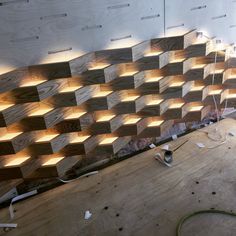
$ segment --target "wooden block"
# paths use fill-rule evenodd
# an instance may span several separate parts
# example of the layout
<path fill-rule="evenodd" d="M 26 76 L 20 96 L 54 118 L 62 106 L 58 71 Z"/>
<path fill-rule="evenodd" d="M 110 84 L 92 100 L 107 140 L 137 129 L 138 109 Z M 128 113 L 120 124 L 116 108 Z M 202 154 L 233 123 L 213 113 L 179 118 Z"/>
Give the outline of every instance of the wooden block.
<path fill-rule="evenodd" d="M 92 97 L 93 94 L 100 90 L 99 86 L 97 85 L 92 85 L 90 86 L 69 86 L 60 90 L 58 94 L 53 97 L 53 103 L 55 106 L 62 107 L 76 106 L 80 105 Z"/>
<path fill-rule="evenodd" d="M 180 76 L 168 76 L 161 79 L 159 83 L 160 87 L 160 93 L 166 93 L 164 94 L 171 93 L 175 93 L 177 91 L 181 91 L 181 96 L 182 94 L 182 90 L 183 86 L 185 83 L 185 81 L 183 76 L 179 75 Z"/>
<path fill-rule="evenodd" d="M 184 101 L 188 103 L 189 102 L 193 102 L 202 101 L 203 91 L 205 85 L 203 81 L 188 81 L 183 87 L 183 97 Z"/>
<path fill-rule="evenodd" d="M 219 105 L 221 98 L 221 94 L 223 91 L 223 89 L 221 85 L 210 85 L 206 87 L 203 90 L 203 96 L 202 100 L 205 106 L 206 105 L 214 105 L 214 98 L 217 105 L 218 103 Z"/>
<path fill-rule="evenodd" d="M 144 96 L 134 95 L 127 95 L 121 99 L 121 103 L 117 104 L 113 109 L 117 114 L 123 114 L 136 113 L 143 109 L 145 105 L 145 98 Z"/>
<path fill-rule="evenodd" d="M 95 93 L 94 94 L 91 99 L 88 100 L 85 104 L 86 110 L 89 111 L 108 110 L 110 109 L 120 102 L 120 94 L 119 92 L 107 91 L 99 91 Z"/>
<path fill-rule="evenodd" d="M 14 154 L 18 152 L 28 146 L 34 141 L 35 137 L 35 136 L 34 132 L 24 132 L 26 133 L 20 132 L 10 132 L 0 136 L 0 155 L 5 155 Z"/>
<path fill-rule="evenodd" d="M 35 81 L 31 80 L 29 81 L 25 81 L 16 89 L 12 91 L 11 95 L 13 96 L 16 103 L 20 103 L 35 102 L 43 100 L 56 94 L 66 84 L 66 80 L 62 79 L 56 79 L 54 80 L 48 80 L 50 81 L 44 80 L 39 80 Z"/>
<path fill-rule="evenodd" d="M 162 77 L 149 77 L 151 78 L 146 78 L 145 77 L 144 82 L 141 86 L 140 85 L 137 89 L 138 92 L 143 95 L 156 94 L 160 92 L 160 80 L 164 78 Z"/>
<path fill-rule="evenodd" d="M 38 167 L 39 168 L 41 163 L 39 159 L 36 159 L 29 156 L 24 156 L 11 155 L 11 156 L 0 157 L 0 181 L 2 181 L 12 179 L 25 178 L 35 171 Z"/>
<path fill-rule="evenodd" d="M 28 68 L 26 67 L 18 69 L 17 69 L 13 71 L 7 72 L 9 73 L 5 73 L 1 75 L 0 76 L 0 93 L 2 93 L 10 91 L 18 87 L 22 81 L 29 78 Z"/>
<path fill-rule="evenodd" d="M 47 80 L 63 78 L 72 77 L 70 69 L 69 62 L 58 62 L 60 63 L 55 63 L 40 65 L 29 66 L 28 68 L 31 78 L 35 80 Z"/>
<path fill-rule="evenodd" d="M 236 108 L 236 89 L 228 89 L 224 90 L 221 94 L 220 105 L 220 107 L 224 108 L 227 107 L 231 108 L 230 107 Z"/>
<path fill-rule="evenodd" d="M 160 104 L 160 113 L 163 117 L 165 121 L 166 120 L 181 119 L 182 117 L 182 109 L 184 105 L 184 100 L 182 99 L 169 99 Z"/>
<path fill-rule="evenodd" d="M 193 44 L 196 40 L 196 31 L 194 30 L 183 35 L 171 37 L 161 38 L 157 39 L 153 39 L 151 40 L 151 44 L 152 50 L 161 51 L 165 51 L 180 50 L 184 49 Z"/>
<path fill-rule="evenodd" d="M 112 81 L 111 86 L 113 90 L 120 90 L 133 89 L 137 88 L 144 83 L 144 80 L 145 76 L 144 72 L 140 72 L 134 71 L 136 72 L 127 72 L 121 75 L 120 76 L 120 77 Z"/>
<path fill-rule="evenodd" d="M 211 107 L 209 106 L 205 106 L 200 102 L 191 102 L 193 103 L 188 103 L 183 106 L 183 119 L 182 121 L 186 122 L 197 121 L 201 121 L 210 113 Z"/>
<path fill-rule="evenodd" d="M 186 55 L 188 58 L 197 57 L 202 57 L 206 56 L 212 52 L 214 46 L 213 45 L 213 40 L 208 40 L 202 39 L 204 40 L 197 40 L 196 43 L 193 44 L 187 47 L 185 51 L 186 51 Z"/>
<path fill-rule="evenodd" d="M 88 85 L 95 84 L 107 83 L 113 80 L 119 76 L 121 69 L 121 65 L 100 64 L 95 65 L 88 68 L 88 70 L 83 73 L 81 78 L 84 84 Z"/>
<path fill-rule="evenodd" d="M 146 128 L 147 124 L 147 119 L 141 117 L 130 115 L 128 115 L 125 119 L 122 126 L 115 132 L 115 136 L 116 135 L 120 137 L 125 136 L 136 136 L 138 135 Z"/>
<path fill-rule="evenodd" d="M 40 138 L 35 141 L 30 147 L 33 153 L 37 155 L 47 155 L 55 153 L 59 151 L 66 146 L 69 142 L 69 135 L 67 134 L 45 134 Z"/>
<path fill-rule="evenodd" d="M 87 154 L 94 150 L 98 144 L 98 140 L 97 136 L 85 135 L 78 133 L 77 135 L 72 138 L 68 144 L 61 152 L 63 155 L 67 156 L 80 155 Z"/>
<path fill-rule="evenodd" d="M 27 178 L 46 178 L 57 177 L 61 177 L 69 170 L 81 160 L 81 157 L 79 156 L 63 157 L 65 156 L 55 156 L 55 157 L 50 155 L 46 158 L 44 155 L 43 160 L 41 167 L 40 167 L 31 175 Z"/>
<path fill-rule="evenodd" d="M 73 111 L 64 117 L 64 120 L 59 123 L 55 126 L 55 129 L 60 133 L 66 133 L 82 131 L 87 129 L 95 122 L 92 114 L 84 111 L 75 111 L 77 110 Z"/>
<path fill-rule="evenodd" d="M 116 115 L 112 112 L 106 111 L 102 111 L 98 113 L 96 113 L 96 119 L 95 117 L 96 122 L 89 128 L 89 133 L 93 134 L 94 135 L 101 134 L 112 133 L 118 129 L 123 123 L 123 120 L 124 116 L 122 115 Z"/>
<path fill-rule="evenodd" d="M 69 63 L 70 68 L 72 76 L 77 76 L 82 74 L 83 72 L 87 71 L 91 63 L 94 63 L 96 61 L 95 57 L 95 53 L 93 52 L 86 54 L 82 56 L 71 60 Z"/>
<path fill-rule="evenodd" d="M 171 128 L 173 124 L 173 121 L 171 120 L 164 121 L 161 117 L 150 117 L 152 118 L 147 118 L 147 126 L 145 129 L 138 137 L 141 138 L 155 137 L 159 137 L 163 134 L 161 133 L 167 132 L 167 130 Z"/>
<path fill-rule="evenodd" d="M 145 41 L 141 43 L 133 46 L 131 47 L 124 48 L 112 49 L 100 51 L 98 51 L 95 53 L 97 61 L 99 62 L 103 62 L 105 61 L 112 64 L 116 64 L 130 62 L 134 62 L 138 60 L 143 57 L 146 53 L 150 51 L 150 41 Z"/>
<path fill-rule="evenodd" d="M 22 123 L 26 130 L 42 130 L 50 128 L 57 124 L 63 120 L 67 110 L 66 108 L 58 108 L 54 109 L 51 107 L 39 107 L 38 109 L 30 113 L 29 114 L 27 118 L 23 119 L 21 123 Z"/>
<path fill-rule="evenodd" d="M 223 81 L 222 81 L 225 87 L 230 88 L 236 88 L 236 69 L 232 68 L 231 69 L 227 69 L 223 74 Z"/>
<path fill-rule="evenodd" d="M 115 154 L 127 144 L 131 139 L 132 138 L 127 136 L 123 137 L 117 137 L 110 135 L 100 135 L 99 138 L 100 139 L 99 144 L 95 151 L 96 153 L 101 154 Z"/>
<path fill-rule="evenodd" d="M 12 124 L 19 121 L 25 117 L 26 117 L 28 112 L 36 108 L 37 106 L 37 104 L 33 103 L 28 103 L 26 104 L 15 104 L 17 105 L 11 104 L 1 104 L 0 107 L 0 127 L 4 127 Z"/>

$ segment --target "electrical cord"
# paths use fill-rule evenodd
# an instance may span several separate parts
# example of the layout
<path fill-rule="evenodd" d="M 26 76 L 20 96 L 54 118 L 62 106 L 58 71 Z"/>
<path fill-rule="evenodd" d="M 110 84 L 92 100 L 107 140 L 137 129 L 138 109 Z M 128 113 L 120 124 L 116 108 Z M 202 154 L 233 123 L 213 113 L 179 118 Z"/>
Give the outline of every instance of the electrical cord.
<path fill-rule="evenodd" d="M 183 226 L 183 224 L 191 218 L 197 215 L 208 214 L 220 214 L 232 216 L 236 217 L 236 213 L 226 211 L 222 210 L 215 210 L 211 209 L 209 210 L 203 210 L 194 212 L 187 215 L 180 219 L 180 220 L 177 225 L 176 230 L 176 236 L 181 236 L 181 230 Z"/>

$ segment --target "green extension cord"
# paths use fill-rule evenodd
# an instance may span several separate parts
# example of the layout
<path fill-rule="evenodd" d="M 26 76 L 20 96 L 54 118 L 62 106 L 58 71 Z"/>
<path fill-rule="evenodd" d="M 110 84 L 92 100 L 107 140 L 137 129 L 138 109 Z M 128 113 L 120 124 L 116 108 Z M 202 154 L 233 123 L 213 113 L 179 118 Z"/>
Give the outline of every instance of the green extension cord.
<path fill-rule="evenodd" d="M 176 229 L 176 236 L 181 236 L 181 230 L 184 223 L 191 218 L 197 215 L 212 213 L 215 214 L 219 214 L 228 215 L 236 217 L 236 213 L 224 211 L 222 210 L 203 210 L 195 212 L 194 212 L 188 215 L 183 217 L 179 222 Z"/>

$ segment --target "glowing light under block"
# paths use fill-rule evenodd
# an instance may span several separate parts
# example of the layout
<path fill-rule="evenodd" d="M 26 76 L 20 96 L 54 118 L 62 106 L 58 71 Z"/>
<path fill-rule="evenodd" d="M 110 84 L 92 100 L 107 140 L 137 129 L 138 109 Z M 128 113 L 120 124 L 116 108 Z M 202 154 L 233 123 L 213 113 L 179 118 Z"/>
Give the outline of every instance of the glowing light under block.
<path fill-rule="evenodd" d="M 126 72 L 120 75 L 120 77 L 131 76 L 135 75 L 135 74 L 139 72 L 137 71 L 132 71 L 130 72 Z"/>
<path fill-rule="evenodd" d="M 77 119 L 84 115 L 85 114 L 87 113 L 85 112 L 73 112 L 73 113 L 69 115 L 66 117 L 65 116 L 65 120 L 76 119 Z"/>
<path fill-rule="evenodd" d="M 148 57 L 157 56 L 163 53 L 162 51 L 158 51 L 154 52 L 150 52 L 145 54 L 144 57 Z"/>
<path fill-rule="evenodd" d="M 215 73 L 218 74 L 225 72 L 224 71 L 224 69 L 216 69 L 212 71 L 211 74 Z"/>
<path fill-rule="evenodd" d="M 22 85 L 21 83 L 20 87 L 27 87 L 34 86 L 38 85 L 47 81 L 48 80 L 34 80 L 36 81 L 32 80 L 30 81 L 25 81 Z"/>
<path fill-rule="evenodd" d="M 84 135 L 86 136 L 77 136 L 73 138 L 70 142 L 71 143 L 81 143 L 88 139 L 88 138 L 92 136 L 89 135 Z"/>
<path fill-rule="evenodd" d="M 101 117 L 100 117 L 95 121 L 99 122 L 104 122 L 109 121 L 115 117 L 115 115 L 105 115 Z"/>
<path fill-rule="evenodd" d="M 50 166 L 55 165 L 65 158 L 66 157 L 55 157 L 51 158 L 41 165 L 45 167 L 46 166 Z"/>
<path fill-rule="evenodd" d="M 219 94 L 224 90 L 220 89 L 216 89 L 218 90 L 213 90 L 209 91 L 208 95 L 218 95 Z"/>
<path fill-rule="evenodd" d="M 64 88 L 60 90 L 60 93 L 73 92 L 83 87 L 79 85 L 77 86 L 69 86 Z"/>
<path fill-rule="evenodd" d="M 189 109 L 189 112 L 199 111 L 204 107 L 202 106 L 191 106 L 193 107 L 189 107 L 188 111 Z"/>
<path fill-rule="evenodd" d="M 179 63 L 184 61 L 186 59 L 184 58 L 175 58 L 177 59 L 173 59 L 169 62 L 172 63 Z"/>
<path fill-rule="evenodd" d="M 127 102 L 134 101 L 141 96 L 135 95 L 130 95 L 124 98 L 122 98 L 122 102 Z"/>
<path fill-rule="evenodd" d="M 226 95 L 226 99 L 231 99 L 236 98 L 236 93 L 234 93 Z"/>
<path fill-rule="evenodd" d="M 205 67 L 207 65 L 205 64 L 196 64 L 192 66 L 192 69 L 201 69 Z"/>
<path fill-rule="evenodd" d="M 169 109 L 173 109 L 180 108 L 185 104 L 183 103 L 174 103 L 170 105 L 169 108 Z"/>
<path fill-rule="evenodd" d="M 124 123 L 124 125 L 128 125 L 135 124 L 142 119 L 138 117 L 131 117 L 133 118 L 128 118 Z"/>
<path fill-rule="evenodd" d="M 161 125 L 164 121 L 165 120 L 158 120 L 154 121 L 151 121 L 148 125 L 148 127 L 157 127 Z"/>
<path fill-rule="evenodd" d="M 194 86 L 189 90 L 193 92 L 194 91 L 199 91 L 203 90 L 204 86 Z"/>
<path fill-rule="evenodd" d="M 99 144 L 100 145 L 105 145 L 112 144 L 116 139 L 117 141 L 118 137 L 106 137 L 108 138 L 104 138 Z"/>
<path fill-rule="evenodd" d="M 11 107 L 15 105 L 13 104 L 1 104 L 0 107 L 0 112 L 5 110 L 6 109 Z"/>
<path fill-rule="evenodd" d="M 98 91 L 100 92 L 96 92 L 93 96 L 93 98 L 104 97 L 105 97 L 112 93 L 114 91 Z"/>
<path fill-rule="evenodd" d="M 147 83 L 157 82 L 161 80 L 163 77 L 149 77 L 151 78 L 146 78 L 145 81 Z"/>
<path fill-rule="evenodd" d="M 12 139 L 23 133 L 24 132 L 16 132 L 14 133 L 8 133 L 1 136 L 0 137 L 0 141 L 7 141 Z"/>
<path fill-rule="evenodd" d="M 175 81 L 177 82 L 173 82 L 168 86 L 171 87 L 180 87 L 181 86 L 186 82 L 182 81 Z"/>
<path fill-rule="evenodd" d="M 39 109 L 33 112 L 28 115 L 29 117 L 36 116 L 40 116 L 44 115 L 49 112 L 53 110 L 53 108 L 39 108 Z"/>
<path fill-rule="evenodd" d="M 11 160 L 7 161 L 7 162 L 4 166 L 6 167 L 19 166 L 23 164 L 25 162 L 30 159 L 30 156 L 26 156 L 28 157 L 16 157 Z"/>
<path fill-rule="evenodd" d="M 37 140 L 36 143 L 41 142 L 46 142 L 50 141 L 59 135 L 60 134 L 47 134 Z"/>
<path fill-rule="evenodd" d="M 148 106 L 158 105 L 164 100 L 162 99 L 153 99 L 151 100 L 146 102 L 147 107 Z"/>
<path fill-rule="evenodd" d="M 87 70 L 97 70 L 106 68 L 107 67 L 111 65 L 109 64 L 98 64 L 96 65 L 91 67 Z"/>

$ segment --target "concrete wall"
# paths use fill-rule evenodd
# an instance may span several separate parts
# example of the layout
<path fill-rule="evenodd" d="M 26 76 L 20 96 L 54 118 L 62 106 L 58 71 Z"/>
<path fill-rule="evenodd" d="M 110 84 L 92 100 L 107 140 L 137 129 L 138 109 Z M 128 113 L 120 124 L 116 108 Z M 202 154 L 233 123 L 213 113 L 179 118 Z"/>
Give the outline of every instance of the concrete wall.
<path fill-rule="evenodd" d="M 232 0 L 2 0 L 0 7 L 0 74 L 20 66 L 61 61 L 69 60 L 90 51 L 111 48 L 128 46 L 150 38 L 166 36 L 187 31 L 194 28 L 205 31 L 208 36 L 215 36 L 229 43 L 236 42 L 236 16 L 233 15 L 236 9 L 236 1 Z"/>

